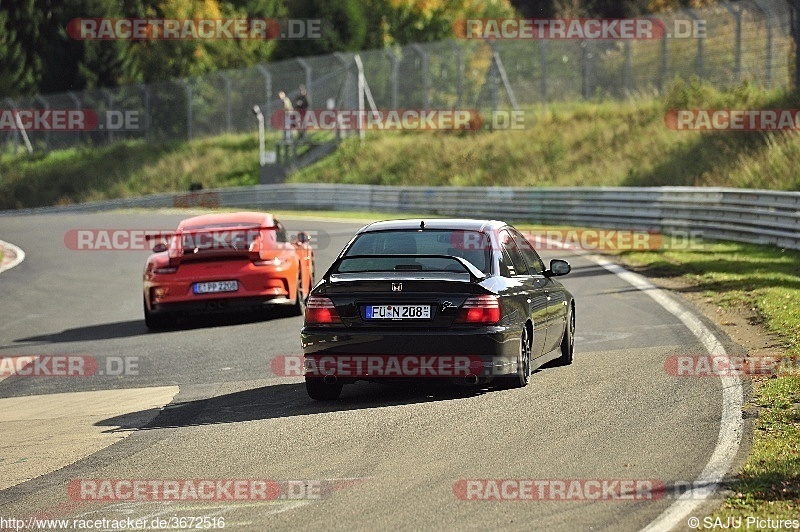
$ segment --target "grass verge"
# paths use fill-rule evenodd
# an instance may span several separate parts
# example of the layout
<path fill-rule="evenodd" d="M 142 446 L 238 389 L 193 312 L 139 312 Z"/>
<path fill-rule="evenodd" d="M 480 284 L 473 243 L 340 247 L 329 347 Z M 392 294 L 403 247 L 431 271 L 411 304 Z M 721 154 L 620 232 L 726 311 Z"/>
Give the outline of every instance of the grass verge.
<path fill-rule="evenodd" d="M 666 126 L 665 115 L 669 109 L 791 109 L 800 106 L 800 96 L 776 91 L 764 91 L 747 84 L 722 92 L 701 83 L 676 80 L 663 97 L 643 96 L 624 101 L 608 100 L 550 103 L 545 107 L 524 108 L 525 130 L 455 132 L 449 131 L 398 132 L 380 131 L 368 132 L 363 147 L 356 138 L 349 139 L 331 156 L 291 176 L 291 181 L 397 185 L 449 186 L 722 186 L 787 190 L 800 190 L 800 181 L 793 169 L 800 163 L 800 145 L 796 132 L 675 131 Z"/>
<path fill-rule="evenodd" d="M 738 243 L 718 242 L 705 244 L 701 249 L 683 250 L 672 249 L 643 252 L 623 252 L 617 257 L 647 276 L 677 278 L 722 306 L 743 308 L 754 312 L 763 326 L 783 342 L 782 350 L 789 356 L 800 356 L 800 252 Z M 800 382 L 795 363 L 788 368 L 795 370 L 763 378 L 754 378 L 754 392 L 746 408 L 759 412 L 754 427 L 754 438 L 751 452 L 737 477 L 730 487 L 733 493 L 711 517 L 728 524 L 728 519 L 742 518 L 744 525 L 748 517 L 763 519 L 797 519 L 800 514 Z M 775 528 L 750 526 L 751 529 L 770 530 Z"/>

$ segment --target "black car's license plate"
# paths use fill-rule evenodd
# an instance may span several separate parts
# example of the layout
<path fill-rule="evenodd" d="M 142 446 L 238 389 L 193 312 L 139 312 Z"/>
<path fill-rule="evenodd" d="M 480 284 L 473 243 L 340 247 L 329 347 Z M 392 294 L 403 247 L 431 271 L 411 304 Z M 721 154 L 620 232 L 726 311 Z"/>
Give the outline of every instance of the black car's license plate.
<path fill-rule="evenodd" d="M 431 319 L 431 305 L 367 305 L 364 314 L 366 320 L 399 320 L 422 319 Z"/>

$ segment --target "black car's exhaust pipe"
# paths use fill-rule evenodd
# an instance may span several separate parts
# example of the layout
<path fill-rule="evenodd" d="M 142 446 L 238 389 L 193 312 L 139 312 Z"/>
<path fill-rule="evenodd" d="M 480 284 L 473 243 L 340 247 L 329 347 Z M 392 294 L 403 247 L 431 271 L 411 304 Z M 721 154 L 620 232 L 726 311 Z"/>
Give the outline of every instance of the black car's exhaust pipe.
<path fill-rule="evenodd" d="M 464 379 L 465 383 L 469 385 L 474 385 L 478 384 L 479 380 L 478 376 L 474 374 L 468 374 Z"/>
<path fill-rule="evenodd" d="M 337 381 L 337 377 L 334 375 L 328 375 L 324 376 L 323 381 L 326 384 L 335 384 Z"/>

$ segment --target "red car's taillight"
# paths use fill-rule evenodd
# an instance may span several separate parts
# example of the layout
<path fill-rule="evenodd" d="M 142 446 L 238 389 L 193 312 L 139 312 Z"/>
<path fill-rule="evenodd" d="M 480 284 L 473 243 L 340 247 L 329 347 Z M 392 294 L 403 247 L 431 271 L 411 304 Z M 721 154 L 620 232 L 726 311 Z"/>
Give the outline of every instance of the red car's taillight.
<path fill-rule="evenodd" d="M 470 296 L 464 303 L 456 320 L 457 323 L 484 324 L 493 324 L 499 322 L 501 315 L 501 311 L 498 297 L 493 295 L 482 295 L 478 296 Z"/>
<path fill-rule="evenodd" d="M 306 324 L 325 324 L 342 323 L 337 311 L 330 298 L 317 296 L 310 296 L 306 302 L 305 319 Z"/>

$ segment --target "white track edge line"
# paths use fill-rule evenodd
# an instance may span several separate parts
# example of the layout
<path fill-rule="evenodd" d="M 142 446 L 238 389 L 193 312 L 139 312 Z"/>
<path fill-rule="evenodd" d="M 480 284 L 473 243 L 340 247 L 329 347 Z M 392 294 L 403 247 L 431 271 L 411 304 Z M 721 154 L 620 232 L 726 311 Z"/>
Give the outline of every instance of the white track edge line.
<path fill-rule="evenodd" d="M 23 250 L 16 246 L 7 242 L 0 240 L 0 247 L 4 247 L 11 250 L 16 256 L 14 260 L 4 266 L 0 265 L 0 273 L 4 271 L 8 270 L 14 267 L 23 262 L 25 258 L 25 254 Z"/>
<path fill-rule="evenodd" d="M 740 447 L 743 431 L 742 407 L 743 403 L 743 387 L 739 377 L 729 377 L 721 376 L 722 392 L 722 408 L 719 432 L 716 445 L 708 462 L 695 481 L 692 488 L 686 491 L 660 515 L 641 531 L 645 532 L 670 530 L 682 524 L 684 519 L 719 489 L 719 485 L 731 467 Z M 678 318 L 703 345 L 711 356 L 726 356 L 726 351 L 717 337 L 697 316 L 642 276 L 627 270 L 602 257 L 588 255 L 587 258 L 648 295 L 666 310 Z"/>

